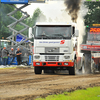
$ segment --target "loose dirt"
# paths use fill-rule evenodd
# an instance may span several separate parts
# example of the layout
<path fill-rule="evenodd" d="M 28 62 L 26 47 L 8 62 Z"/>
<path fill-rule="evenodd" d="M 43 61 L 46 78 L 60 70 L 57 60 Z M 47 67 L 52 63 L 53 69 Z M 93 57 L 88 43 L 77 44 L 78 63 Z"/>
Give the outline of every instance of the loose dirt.
<path fill-rule="evenodd" d="M 40 75 L 35 75 L 34 73 L 34 69 L 32 68 L 17 68 L 15 69 L 1 69 L 0 72 L 0 100 L 34 100 L 36 98 L 42 97 L 46 97 L 48 95 L 63 93 L 63 92 L 68 91 L 70 92 L 79 89 L 86 89 L 88 87 L 100 86 L 100 74 L 81 75 L 79 75 L 71 76 L 67 74 L 44 74 L 44 73 Z"/>

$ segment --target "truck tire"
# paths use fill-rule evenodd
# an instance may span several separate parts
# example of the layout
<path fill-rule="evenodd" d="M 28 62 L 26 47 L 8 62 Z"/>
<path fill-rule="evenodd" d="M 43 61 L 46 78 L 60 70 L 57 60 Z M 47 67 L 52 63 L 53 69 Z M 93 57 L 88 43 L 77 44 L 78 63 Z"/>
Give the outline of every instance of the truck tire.
<path fill-rule="evenodd" d="M 76 68 L 73 67 L 69 68 L 69 75 L 75 75 L 75 69 Z"/>
<path fill-rule="evenodd" d="M 82 71 L 84 69 L 84 73 L 83 74 L 90 74 L 91 73 L 91 54 L 85 54 L 83 58 L 83 62 L 82 62 Z M 82 72 L 83 72 L 83 71 Z"/>
<path fill-rule="evenodd" d="M 42 69 L 39 67 L 35 67 L 34 70 L 35 74 L 41 74 L 42 73 Z"/>
<path fill-rule="evenodd" d="M 76 59 L 74 62 L 74 66 L 69 68 L 69 75 L 75 75 L 76 63 Z"/>
<path fill-rule="evenodd" d="M 100 73 L 100 64 L 99 62 L 98 70 Z"/>

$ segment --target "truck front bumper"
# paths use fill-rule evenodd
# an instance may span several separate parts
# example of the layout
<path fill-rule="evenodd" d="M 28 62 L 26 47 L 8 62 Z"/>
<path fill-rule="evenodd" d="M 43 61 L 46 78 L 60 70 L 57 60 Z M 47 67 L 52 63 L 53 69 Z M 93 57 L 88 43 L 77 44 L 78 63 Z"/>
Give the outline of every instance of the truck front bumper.
<path fill-rule="evenodd" d="M 74 62 L 33 62 L 34 67 L 39 66 L 46 67 L 44 66 L 49 67 L 73 67 L 74 66 Z"/>

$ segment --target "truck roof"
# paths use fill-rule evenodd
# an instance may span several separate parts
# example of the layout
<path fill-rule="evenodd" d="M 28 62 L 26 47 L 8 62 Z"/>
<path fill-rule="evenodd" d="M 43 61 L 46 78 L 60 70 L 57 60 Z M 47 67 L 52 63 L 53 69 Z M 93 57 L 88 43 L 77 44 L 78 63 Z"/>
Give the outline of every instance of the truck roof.
<path fill-rule="evenodd" d="M 76 23 L 67 22 L 63 23 L 59 22 L 36 22 L 36 25 L 69 25 L 76 26 Z"/>

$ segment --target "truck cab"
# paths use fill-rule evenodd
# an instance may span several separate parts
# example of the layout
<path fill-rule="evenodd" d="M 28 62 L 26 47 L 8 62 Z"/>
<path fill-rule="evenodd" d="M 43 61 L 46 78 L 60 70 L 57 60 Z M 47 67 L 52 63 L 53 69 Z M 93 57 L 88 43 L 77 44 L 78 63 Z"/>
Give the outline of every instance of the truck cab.
<path fill-rule="evenodd" d="M 76 55 L 75 46 L 77 42 L 76 43 L 75 39 L 78 35 L 78 31 L 76 29 L 75 24 L 71 23 L 36 23 L 35 29 L 34 40 L 34 57 L 33 64 L 35 68 L 35 74 L 41 74 L 42 70 L 69 70 L 69 74 L 75 75 L 75 63 Z"/>

